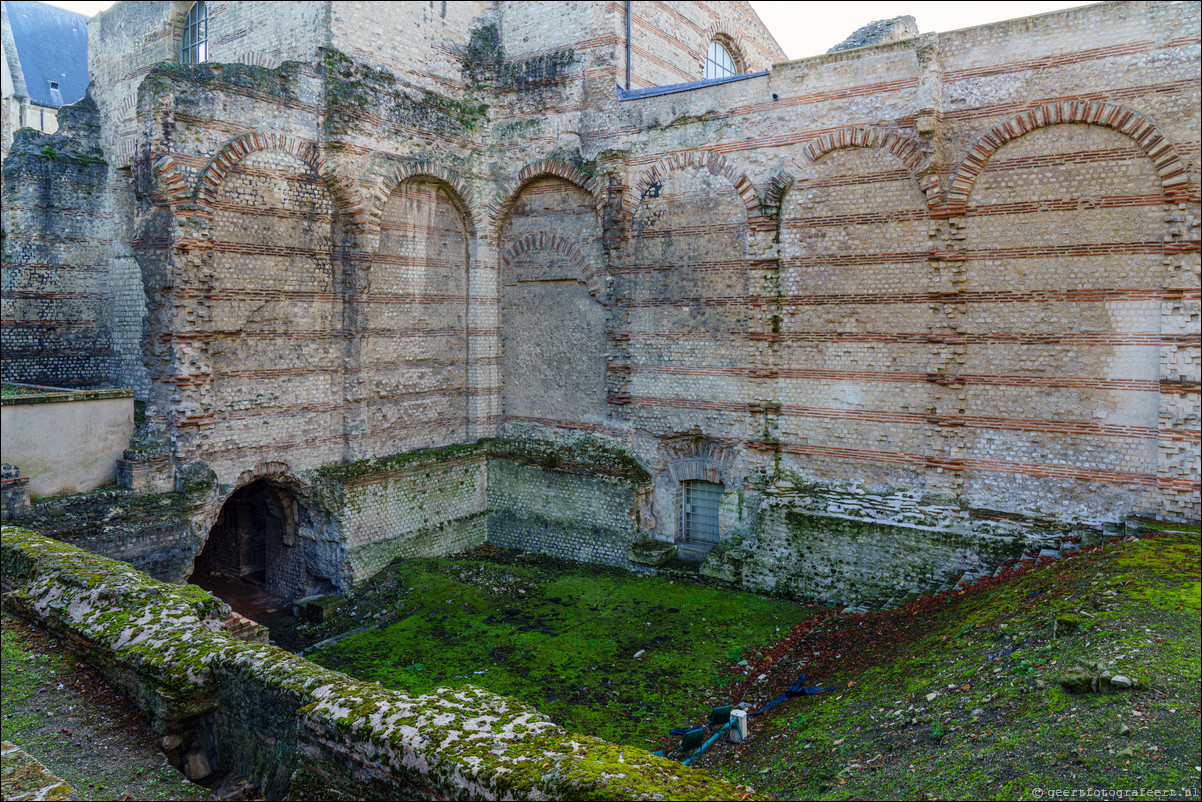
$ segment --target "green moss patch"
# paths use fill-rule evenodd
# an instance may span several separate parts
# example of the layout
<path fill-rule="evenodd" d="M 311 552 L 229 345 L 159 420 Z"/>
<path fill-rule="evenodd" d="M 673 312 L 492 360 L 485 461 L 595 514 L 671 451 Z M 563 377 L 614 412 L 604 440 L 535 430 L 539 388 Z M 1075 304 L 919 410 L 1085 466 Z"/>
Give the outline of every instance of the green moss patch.
<path fill-rule="evenodd" d="M 762 644 L 776 641 L 815 610 L 796 603 L 695 583 L 487 548 L 464 557 L 414 560 L 392 565 L 321 630 L 309 629 L 313 639 L 374 621 L 381 625 L 312 654 L 313 661 L 366 680 L 414 693 L 476 685 L 523 700 L 570 729 L 620 743 L 658 749 L 670 727 L 701 721 L 712 706 L 731 703 L 730 692 L 746 675 L 735 665 Z"/>

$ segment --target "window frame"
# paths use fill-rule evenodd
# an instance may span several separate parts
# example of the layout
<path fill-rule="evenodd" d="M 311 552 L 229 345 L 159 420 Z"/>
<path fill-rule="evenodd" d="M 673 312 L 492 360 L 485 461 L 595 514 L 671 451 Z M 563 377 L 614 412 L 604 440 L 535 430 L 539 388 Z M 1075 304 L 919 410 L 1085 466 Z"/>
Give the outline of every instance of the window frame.
<path fill-rule="evenodd" d="M 713 39 L 708 43 L 703 65 L 703 80 L 711 80 L 736 76 L 741 74 L 739 63 L 730 47 L 718 39 Z M 715 48 L 719 50 L 721 55 L 725 55 L 725 61 L 714 58 Z"/>
<path fill-rule="evenodd" d="M 180 61 L 184 64 L 199 64 L 208 62 L 209 51 L 208 47 L 207 8 L 205 0 L 196 0 L 189 9 L 185 17 L 182 30 L 179 38 L 180 48 Z"/>
<path fill-rule="evenodd" d="M 688 480 L 680 483 L 680 542 L 697 547 L 711 548 L 722 540 L 719 522 L 721 501 L 726 488 L 721 484 L 702 480 Z M 712 501 L 712 517 L 708 510 L 696 511 L 690 507 L 697 506 L 693 491 L 702 491 L 700 495 L 705 499 L 707 508 Z M 697 527 L 691 525 L 691 517 L 698 512 L 703 512 L 704 521 L 699 521 L 707 531 L 702 533 Z"/>

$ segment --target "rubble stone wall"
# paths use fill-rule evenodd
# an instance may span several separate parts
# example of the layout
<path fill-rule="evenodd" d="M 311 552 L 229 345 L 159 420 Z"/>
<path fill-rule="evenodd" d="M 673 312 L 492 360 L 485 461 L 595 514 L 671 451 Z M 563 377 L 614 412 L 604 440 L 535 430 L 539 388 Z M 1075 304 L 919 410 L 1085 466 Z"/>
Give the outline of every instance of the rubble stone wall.
<path fill-rule="evenodd" d="M 26 128 L 20 131 L 3 162 L 3 234 L 0 251 L 4 271 L 0 336 L 3 352 L 0 374 L 7 381 L 76 388 L 108 388 L 121 385 L 113 330 L 116 323 L 107 266 L 111 243 L 111 215 L 105 214 L 107 166 L 99 145 L 100 118 L 95 104 L 88 97 L 63 111 L 65 131 L 46 137 Z"/>
<path fill-rule="evenodd" d="M 788 516 L 755 507 L 782 481 L 807 490 L 784 504 L 821 507 L 849 487 L 947 500 L 916 525 L 943 531 L 961 510 L 1094 527 L 1136 514 L 1195 521 L 1199 515 L 1199 270 L 1199 23 L 1196 3 L 1108 3 L 772 64 L 774 45 L 744 4 L 634 3 L 632 87 L 700 78 L 699 60 L 712 37 L 738 44 L 747 66 L 772 66 L 767 75 L 619 101 L 614 85 L 625 78 L 624 3 L 547 13 L 538 5 L 412 7 L 412 54 L 346 38 L 373 12 L 369 4 L 337 4 L 316 53 L 306 43 L 276 69 L 226 64 L 148 67 L 136 101 L 130 179 L 109 172 L 113 243 L 133 238 L 147 303 L 139 349 L 147 374 L 147 420 L 162 426 L 178 468 L 205 464 L 230 489 L 244 472 L 275 461 L 296 471 L 483 439 L 606 437 L 652 478 L 597 505 L 582 503 L 562 531 L 612 531 L 626 515 L 630 536 L 679 540 L 680 482 L 702 478 L 723 485 L 722 535 L 741 533 L 747 550 L 788 535 Z M 540 493 L 575 472 L 543 457 L 496 470 Z M 111 100 L 98 96 L 105 128 L 116 124 Z M 499 488 L 489 514 L 505 514 Z"/>

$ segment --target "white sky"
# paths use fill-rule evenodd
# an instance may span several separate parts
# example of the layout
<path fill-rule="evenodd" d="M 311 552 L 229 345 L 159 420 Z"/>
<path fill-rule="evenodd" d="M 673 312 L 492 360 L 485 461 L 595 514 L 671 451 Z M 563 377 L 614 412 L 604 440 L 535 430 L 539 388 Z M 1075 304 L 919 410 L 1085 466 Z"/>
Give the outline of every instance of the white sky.
<path fill-rule="evenodd" d="M 1079 2 L 991 2 L 979 0 L 939 1 L 886 0 L 881 2 L 836 2 L 832 1 L 790 2 L 783 0 L 752 0 L 751 4 L 781 45 L 791 60 L 821 54 L 842 41 L 856 29 L 869 22 L 908 14 L 915 16 L 920 32 L 947 31 L 1083 5 Z M 114 4 L 112 0 L 54 0 L 51 4 L 92 16 Z"/>
<path fill-rule="evenodd" d="M 782 0 L 751 0 L 751 5 L 775 37 L 790 59 L 797 59 L 821 54 L 843 41 L 855 30 L 872 21 L 910 15 L 915 16 L 920 33 L 943 32 L 1089 4 L 1081 2 L 990 2 L 978 0 L 954 2 L 936 1 L 890 0 L 879 2 L 786 2 Z"/>

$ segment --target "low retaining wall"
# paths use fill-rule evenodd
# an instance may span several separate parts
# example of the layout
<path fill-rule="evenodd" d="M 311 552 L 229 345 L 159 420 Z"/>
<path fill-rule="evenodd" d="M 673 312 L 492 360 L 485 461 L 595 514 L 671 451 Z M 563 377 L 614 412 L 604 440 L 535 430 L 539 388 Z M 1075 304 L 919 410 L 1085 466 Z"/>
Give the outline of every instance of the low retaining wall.
<path fill-rule="evenodd" d="M 484 545 L 487 540 L 487 478 L 486 455 L 484 447 L 459 445 L 322 468 L 315 472 L 335 502 L 331 505 L 330 522 L 342 535 L 351 574 L 356 585 L 371 578 L 394 560 L 458 553 Z"/>
<path fill-rule="evenodd" d="M 414 697 L 351 679 L 272 646 L 238 640 L 222 628 L 229 608 L 199 587 L 162 584 L 126 564 L 100 557 L 24 529 L 6 526 L 0 536 L 0 567 L 3 571 L 4 604 L 65 638 L 152 714 L 159 734 L 178 738 L 185 765 L 207 764 L 239 773 L 259 785 L 268 798 L 730 799 L 743 797 L 747 790 L 640 750 L 566 732 L 527 705 L 471 686 Z"/>
<path fill-rule="evenodd" d="M 49 496 L 87 491 L 116 480 L 116 460 L 122 457 L 134 428 L 134 394 L 132 390 L 61 390 L 28 386 L 28 391 L 15 395 L 5 394 L 0 405 L 0 448 L 2 461 L 17 466 L 29 482 L 29 493 L 34 496 Z"/>
<path fill-rule="evenodd" d="M 585 475 L 493 458 L 488 462 L 488 486 L 490 510 L 488 520 L 488 542 L 493 545 L 549 555 L 582 562 L 622 567 L 628 567 L 628 550 L 639 537 L 634 521 L 634 493 L 630 482 L 619 477 Z"/>

